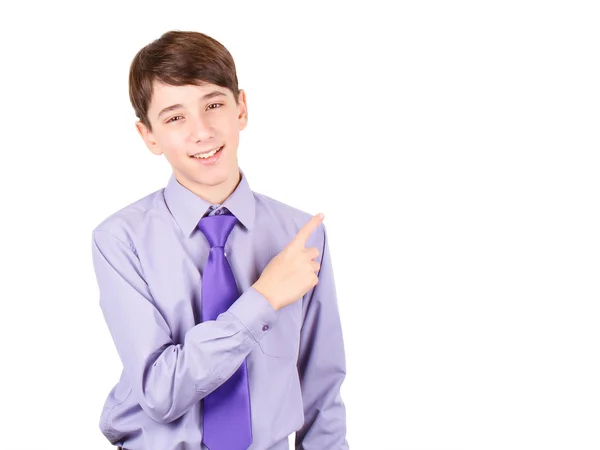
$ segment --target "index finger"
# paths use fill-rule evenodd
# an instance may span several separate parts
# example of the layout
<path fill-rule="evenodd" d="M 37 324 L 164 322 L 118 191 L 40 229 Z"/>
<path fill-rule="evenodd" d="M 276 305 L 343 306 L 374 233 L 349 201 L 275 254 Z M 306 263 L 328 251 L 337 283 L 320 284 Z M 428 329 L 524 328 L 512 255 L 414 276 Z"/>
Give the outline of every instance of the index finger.
<path fill-rule="evenodd" d="M 307 241 L 309 237 L 312 233 L 319 225 L 323 221 L 324 217 L 324 213 L 320 213 L 315 215 L 299 230 L 297 234 L 294 238 L 292 242 L 298 245 L 305 246 Z"/>

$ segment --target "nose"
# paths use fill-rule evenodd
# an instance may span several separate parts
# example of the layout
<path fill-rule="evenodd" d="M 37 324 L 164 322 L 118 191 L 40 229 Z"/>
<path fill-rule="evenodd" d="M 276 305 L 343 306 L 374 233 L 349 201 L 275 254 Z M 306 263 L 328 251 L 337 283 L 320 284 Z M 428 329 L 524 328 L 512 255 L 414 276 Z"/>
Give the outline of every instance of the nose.
<path fill-rule="evenodd" d="M 195 142 L 200 141 L 204 141 L 208 140 L 213 137 L 214 133 L 213 127 L 208 118 L 202 115 L 198 115 L 190 120 L 191 125 L 190 132 L 190 136 L 191 140 Z"/>

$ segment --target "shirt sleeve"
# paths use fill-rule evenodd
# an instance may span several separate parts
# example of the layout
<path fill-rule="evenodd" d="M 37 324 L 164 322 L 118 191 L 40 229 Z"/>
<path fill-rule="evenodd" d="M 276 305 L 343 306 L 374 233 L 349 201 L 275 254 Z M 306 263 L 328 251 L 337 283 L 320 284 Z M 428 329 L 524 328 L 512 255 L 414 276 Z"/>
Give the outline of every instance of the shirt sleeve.
<path fill-rule="evenodd" d="M 278 317 L 275 310 L 261 294 L 252 287 L 246 290 L 229 309 L 212 321 L 206 321 L 196 325 L 186 333 L 183 344 L 174 344 L 169 327 L 154 303 L 149 287 L 143 276 L 143 270 L 133 245 L 118 238 L 107 230 L 95 229 L 92 235 L 92 258 L 100 296 L 99 304 L 122 363 L 124 372 L 141 407 L 154 420 L 161 423 L 169 423 L 184 414 L 189 408 L 216 389 L 234 373 L 259 340 L 273 327 L 269 326 L 267 331 L 263 331 L 263 324 L 275 324 Z"/>
<path fill-rule="evenodd" d="M 298 365 L 301 383 L 305 421 L 303 427 L 296 432 L 295 450 L 345 450 L 349 448 L 346 438 L 346 417 L 345 406 L 340 394 L 340 388 L 346 374 L 345 352 L 340 318 L 338 308 L 331 258 L 325 225 L 321 224 L 323 231 L 323 243 L 321 265 L 318 275 L 319 280 L 307 297 L 309 301 L 303 306 L 304 322 L 302 327 Z"/>

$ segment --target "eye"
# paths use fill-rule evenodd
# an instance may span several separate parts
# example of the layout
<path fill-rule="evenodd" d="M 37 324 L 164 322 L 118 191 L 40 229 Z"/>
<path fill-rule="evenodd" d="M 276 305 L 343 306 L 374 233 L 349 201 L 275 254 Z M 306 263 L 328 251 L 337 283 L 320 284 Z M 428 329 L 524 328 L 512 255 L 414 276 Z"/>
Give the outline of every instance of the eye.
<path fill-rule="evenodd" d="M 208 106 L 209 109 L 218 109 L 216 108 L 211 108 L 211 106 L 215 106 L 220 107 L 224 105 L 221 103 L 213 103 Z"/>
<path fill-rule="evenodd" d="M 183 117 L 181 116 L 177 115 L 179 116 L 175 116 L 166 121 L 166 123 L 174 122 L 176 120 L 172 120 L 179 117 Z"/>

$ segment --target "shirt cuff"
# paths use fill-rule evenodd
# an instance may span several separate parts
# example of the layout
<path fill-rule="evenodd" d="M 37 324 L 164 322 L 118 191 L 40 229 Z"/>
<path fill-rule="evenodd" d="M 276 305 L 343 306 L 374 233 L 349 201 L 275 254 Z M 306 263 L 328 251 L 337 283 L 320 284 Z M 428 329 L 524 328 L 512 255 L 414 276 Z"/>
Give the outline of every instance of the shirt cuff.
<path fill-rule="evenodd" d="M 279 317 L 276 311 L 263 295 L 257 291 L 254 287 L 250 286 L 233 304 L 228 311 L 244 324 L 254 339 L 257 342 L 270 330 L 274 327 Z"/>

